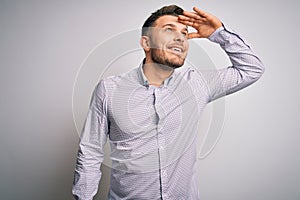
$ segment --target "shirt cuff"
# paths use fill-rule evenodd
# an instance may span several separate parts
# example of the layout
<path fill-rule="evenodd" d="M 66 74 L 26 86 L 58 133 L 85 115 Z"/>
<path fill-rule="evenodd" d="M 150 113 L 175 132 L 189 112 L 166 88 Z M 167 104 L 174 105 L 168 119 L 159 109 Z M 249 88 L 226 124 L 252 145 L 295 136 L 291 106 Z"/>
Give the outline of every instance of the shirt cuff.
<path fill-rule="evenodd" d="M 222 26 L 215 30 L 208 38 L 210 41 L 215 42 L 216 41 L 216 37 L 218 37 L 219 33 L 223 30 L 225 29 L 223 25 Z"/>
<path fill-rule="evenodd" d="M 220 44 L 222 46 L 227 45 L 231 43 L 236 40 L 233 38 L 238 38 L 240 40 L 246 45 L 250 48 L 250 46 L 245 40 L 241 38 L 239 34 L 236 33 L 230 29 L 229 29 L 222 24 L 222 26 L 220 27 L 208 37 L 209 40 L 216 43 Z"/>

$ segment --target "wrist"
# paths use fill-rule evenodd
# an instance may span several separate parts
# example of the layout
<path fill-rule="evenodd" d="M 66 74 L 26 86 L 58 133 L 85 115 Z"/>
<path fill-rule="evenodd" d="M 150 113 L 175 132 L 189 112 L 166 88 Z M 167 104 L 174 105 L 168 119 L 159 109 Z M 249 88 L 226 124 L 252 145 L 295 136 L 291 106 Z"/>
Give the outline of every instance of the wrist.
<path fill-rule="evenodd" d="M 208 38 L 210 41 L 214 42 L 217 40 L 215 39 L 221 31 L 225 29 L 222 23 L 221 22 L 221 26 L 216 29 L 215 30 Z"/>

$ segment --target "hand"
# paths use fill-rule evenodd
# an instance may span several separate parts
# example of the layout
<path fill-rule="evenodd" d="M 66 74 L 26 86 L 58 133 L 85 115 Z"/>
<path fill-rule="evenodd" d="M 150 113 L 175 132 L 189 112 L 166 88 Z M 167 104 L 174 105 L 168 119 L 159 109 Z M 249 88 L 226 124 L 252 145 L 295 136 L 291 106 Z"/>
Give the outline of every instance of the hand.
<path fill-rule="evenodd" d="M 217 29 L 222 26 L 222 22 L 216 17 L 195 7 L 192 9 L 196 12 L 191 12 L 185 11 L 184 10 L 183 15 L 178 16 L 178 22 L 194 28 L 198 31 L 197 32 L 191 33 L 188 34 L 188 39 L 195 38 L 207 38 Z"/>

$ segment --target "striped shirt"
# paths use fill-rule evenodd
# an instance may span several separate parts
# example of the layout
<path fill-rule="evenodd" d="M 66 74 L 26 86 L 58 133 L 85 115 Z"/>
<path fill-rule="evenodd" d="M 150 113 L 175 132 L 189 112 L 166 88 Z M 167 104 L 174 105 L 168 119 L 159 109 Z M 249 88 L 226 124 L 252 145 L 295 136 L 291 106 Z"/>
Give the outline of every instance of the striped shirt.
<path fill-rule="evenodd" d="M 223 69 L 203 71 L 189 66 L 177 69 L 159 88 L 149 84 L 143 72 L 143 65 L 124 74 L 110 77 L 101 80 L 97 85 L 93 93 L 89 109 L 82 133 L 76 163 L 74 183 L 72 192 L 76 199 L 89 200 L 96 194 L 101 176 L 100 166 L 104 159 L 104 146 L 108 139 L 111 148 L 110 157 L 112 163 L 111 168 L 111 178 L 108 199 L 139 199 L 177 199 L 200 199 L 197 180 L 197 138 L 199 119 L 206 105 L 210 102 L 225 95 L 230 94 L 244 88 L 259 79 L 264 70 L 262 63 L 240 36 L 233 32 L 221 27 L 212 34 L 208 39 L 219 44 L 225 51 L 231 60 L 232 66 Z"/>

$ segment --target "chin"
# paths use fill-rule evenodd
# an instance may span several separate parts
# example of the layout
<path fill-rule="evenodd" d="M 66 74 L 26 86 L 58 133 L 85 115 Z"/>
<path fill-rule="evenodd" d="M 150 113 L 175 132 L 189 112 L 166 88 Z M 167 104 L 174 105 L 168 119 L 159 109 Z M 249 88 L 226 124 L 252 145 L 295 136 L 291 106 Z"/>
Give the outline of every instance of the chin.
<path fill-rule="evenodd" d="M 167 53 L 160 53 L 162 52 L 155 50 L 157 49 L 153 49 L 153 50 L 151 53 L 151 57 L 153 61 L 154 62 L 159 64 L 164 65 L 168 68 L 177 69 L 175 68 L 179 68 L 184 65 L 185 60 L 185 56 L 184 54 L 180 55 L 176 55 Z"/>
<path fill-rule="evenodd" d="M 168 61 L 170 67 L 174 68 L 178 68 L 184 65 L 185 59 L 186 58 L 176 58 Z"/>
<path fill-rule="evenodd" d="M 184 60 L 182 61 L 173 62 L 175 61 L 171 62 L 173 61 L 167 61 L 165 64 L 170 67 L 174 69 L 179 68 L 182 66 L 183 66 L 184 62 Z"/>

